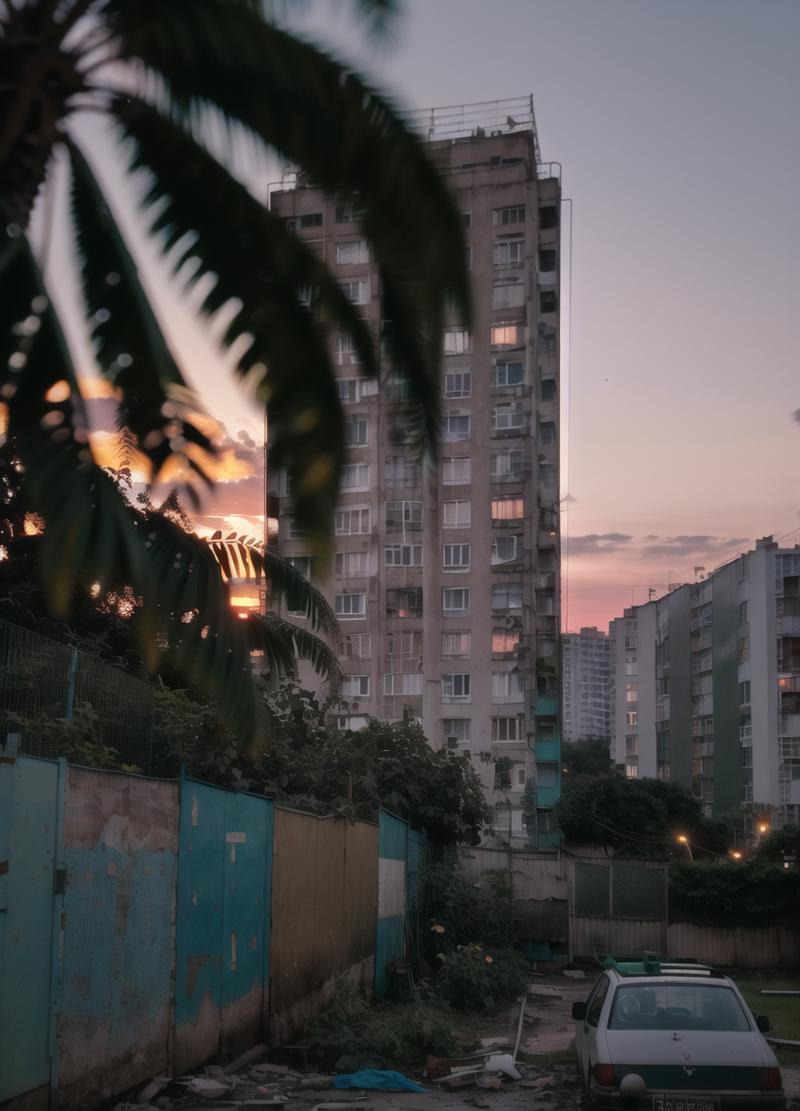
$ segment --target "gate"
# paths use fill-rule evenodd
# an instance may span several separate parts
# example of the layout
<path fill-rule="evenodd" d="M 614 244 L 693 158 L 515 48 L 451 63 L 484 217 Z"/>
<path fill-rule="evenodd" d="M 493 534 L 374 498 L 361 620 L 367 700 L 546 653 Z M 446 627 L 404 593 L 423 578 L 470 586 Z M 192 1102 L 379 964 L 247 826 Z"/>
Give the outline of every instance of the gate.
<path fill-rule="evenodd" d="M 576 861 L 572 861 L 570 912 L 570 955 L 575 956 L 594 957 L 602 954 L 630 954 L 646 950 L 666 953 L 668 946 L 667 923 L 667 867 L 663 863 L 647 861 Z"/>

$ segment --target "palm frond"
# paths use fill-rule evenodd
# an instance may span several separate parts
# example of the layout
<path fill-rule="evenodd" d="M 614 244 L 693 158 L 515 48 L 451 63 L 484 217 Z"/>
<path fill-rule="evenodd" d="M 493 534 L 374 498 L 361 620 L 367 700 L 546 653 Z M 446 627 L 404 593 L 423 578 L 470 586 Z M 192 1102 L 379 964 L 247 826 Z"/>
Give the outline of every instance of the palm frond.
<path fill-rule="evenodd" d="M 308 581 L 302 573 L 289 562 L 251 538 L 233 533 L 225 537 L 219 530 L 206 540 L 226 580 L 239 579 L 266 585 L 271 600 L 286 598 L 289 610 L 304 612 L 314 631 L 319 631 L 331 641 L 338 641 L 340 634 L 339 626 L 333 610 L 324 595 Z"/>
<path fill-rule="evenodd" d="M 131 151 L 132 168 L 146 171 L 148 188 L 144 204 L 156 213 L 152 227 L 164 252 L 172 252 L 176 270 L 183 268 L 191 285 L 209 275 L 213 281 L 202 302 L 202 311 L 211 316 L 234 301 L 240 303 L 221 339 L 226 348 L 236 346 L 238 371 L 267 405 L 270 434 L 270 459 L 273 466 L 286 466 L 292 477 L 297 521 L 309 530 L 320 552 L 327 543 L 344 453 L 342 412 L 325 327 L 337 326 L 352 334 L 365 368 L 372 374 L 376 369 L 375 353 L 368 329 L 322 262 L 185 131 L 136 98 L 116 98 L 111 108 Z M 304 286 L 313 287 L 321 321 L 298 300 L 298 292 Z"/>
<path fill-rule="evenodd" d="M 320 637 L 273 614 L 262 615 L 253 613 L 244 623 L 250 635 L 251 649 L 263 651 L 270 662 L 270 667 L 275 675 L 297 675 L 297 658 L 308 660 L 318 674 L 326 678 L 335 690 L 341 681 L 341 669 L 334 650 Z"/>
<path fill-rule="evenodd" d="M 88 326 L 102 373 L 122 392 L 120 419 L 137 437 L 137 447 L 151 463 L 155 481 L 168 459 L 178 456 L 202 478 L 208 481 L 204 460 L 213 450 L 210 440 L 192 422 L 186 413 L 188 403 L 199 412 L 200 402 L 194 402 L 139 279 L 137 268 L 101 189 L 81 150 L 70 140 L 67 144 L 72 172 L 72 211 Z M 194 451 L 187 455 L 186 445 L 193 445 Z"/>
<path fill-rule="evenodd" d="M 108 17 L 119 35 L 121 55 L 144 63 L 143 90 L 152 88 L 155 73 L 173 111 L 180 109 L 201 136 L 205 122 L 204 105 L 215 105 L 230 125 L 242 124 L 332 195 L 357 193 L 364 208 L 363 226 L 373 248 L 385 291 L 391 288 L 394 325 L 386 337 L 399 374 L 405 378 L 424 418 L 428 447 L 434 451 L 439 409 L 439 368 L 445 292 L 450 289 L 468 323 L 470 300 L 462 225 L 456 209 L 421 140 L 410 132 L 389 102 L 348 69 L 323 52 L 266 21 L 250 9 L 209 0 L 202 5 L 202 18 L 188 19 L 182 3 L 171 4 L 157 24 L 138 20 L 128 2 L 116 0 Z"/>

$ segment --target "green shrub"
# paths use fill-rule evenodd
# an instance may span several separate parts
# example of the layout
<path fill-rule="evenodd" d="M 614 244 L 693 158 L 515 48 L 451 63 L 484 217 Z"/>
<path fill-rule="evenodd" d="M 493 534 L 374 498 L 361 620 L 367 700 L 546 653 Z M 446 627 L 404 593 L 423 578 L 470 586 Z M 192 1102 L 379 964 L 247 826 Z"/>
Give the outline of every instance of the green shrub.
<path fill-rule="evenodd" d="M 512 949 L 489 949 L 477 944 L 457 946 L 453 951 L 439 953 L 440 966 L 436 981 L 436 993 L 455 1010 L 465 1012 L 481 1012 L 494 1010 L 523 991 L 529 978 L 529 965 L 522 955 Z"/>
<path fill-rule="evenodd" d="M 350 980 L 342 979 L 337 982 L 335 994 L 328 1008 L 313 1021 L 306 1033 L 309 1056 L 320 1066 L 342 1072 L 354 1071 L 360 1068 L 384 1068 L 422 1064 L 427 1054 L 446 1056 L 458 1055 L 463 1049 L 455 1018 L 448 1007 L 429 989 L 422 987 L 402 1003 L 370 1006 Z"/>
<path fill-rule="evenodd" d="M 489 872 L 483 874 L 490 890 L 484 891 L 464 878 L 461 862 L 457 852 L 453 850 L 445 853 L 439 862 L 427 865 L 423 871 L 427 915 L 436 939 L 437 951 L 477 941 L 491 946 L 510 947 L 515 941 L 514 899 L 513 884 L 506 872 Z"/>

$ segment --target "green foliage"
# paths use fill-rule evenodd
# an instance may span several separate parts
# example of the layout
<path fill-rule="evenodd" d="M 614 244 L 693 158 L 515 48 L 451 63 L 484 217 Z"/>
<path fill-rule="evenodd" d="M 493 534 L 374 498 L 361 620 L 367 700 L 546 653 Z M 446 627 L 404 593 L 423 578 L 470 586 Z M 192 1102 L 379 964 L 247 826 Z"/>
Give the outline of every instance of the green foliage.
<path fill-rule="evenodd" d="M 700 801 L 678 784 L 650 778 L 630 779 L 615 772 L 604 776 L 580 776 L 573 779 L 566 778 L 564 793 L 556 808 L 559 823 L 567 844 L 601 844 L 623 856 L 665 858 L 683 851 L 675 842 L 676 835 L 683 832 L 696 850 L 714 855 L 727 852 L 725 829 L 703 817 Z"/>
<path fill-rule="evenodd" d="M 79 703 L 75 707 L 72 719 L 47 717 L 23 718 L 16 715 L 9 715 L 9 722 L 12 730 L 16 727 L 26 739 L 25 751 L 29 754 L 47 757 L 63 757 L 72 763 L 95 768 L 138 772 L 140 768 L 122 762 L 118 751 L 104 741 L 102 733 L 102 722 L 99 716 L 88 703 Z"/>
<path fill-rule="evenodd" d="M 318 1066 L 348 1073 L 364 1067 L 382 1068 L 420 1065 L 428 1054 L 451 1056 L 460 1052 L 463 1046 L 458 1033 L 458 1023 L 449 1008 L 429 990 L 421 988 L 403 1003 L 370 1007 L 351 980 L 343 978 L 337 981 L 335 993 L 329 1007 L 315 1019 L 306 1032 L 306 1040 L 310 1057 Z"/>
<path fill-rule="evenodd" d="M 756 860 L 767 862 L 782 862 L 785 856 L 794 856 L 796 861 L 800 861 L 800 828 L 791 825 L 787 825 L 779 830 L 775 830 L 763 838 L 757 849 Z"/>
<path fill-rule="evenodd" d="M 609 775 L 612 770 L 609 741 L 601 738 L 589 738 L 573 742 L 563 744 L 561 749 L 562 769 L 565 776 L 574 777 L 584 775 Z"/>
<path fill-rule="evenodd" d="M 165 771 L 184 760 L 191 774 L 215 783 L 253 791 L 267 791 L 297 806 L 359 819 L 374 820 L 380 807 L 394 811 L 439 844 L 475 842 L 488 816 L 479 781 L 467 756 L 444 750 L 433 751 L 419 724 L 370 722 L 360 731 L 339 731 L 328 724 L 333 703 L 320 704 L 311 693 L 299 689 L 292 681 L 285 681 L 263 692 L 273 731 L 269 748 L 245 758 L 221 725 L 215 707 L 195 704 L 182 692 L 163 691 L 157 699 L 158 747 Z"/>
<path fill-rule="evenodd" d="M 800 904 L 800 873 L 775 864 L 754 862 L 719 864 L 687 863 L 675 865 L 670 871 L 670 918 L 674 921 L 690 921 L 699 925 L 730 926 L 732 921 L 741 926 L 797 925 L 797 909 Z"/>
<path fill-rule="evenodd" d="M 514 901 L 513 885 L 507 873 L 503 872 L 484 873 L 489 890 L 484 890 L 465 879 L 457 851 L 451 849 L 437 862 L 428 864 L 422 872 L 426 896 L 426 910 L 438 950 L 448 949 L 480 940 L 484 944 L 502 947 L 511 946 L 515 940 Z"/>
<path fill-rule="evenodd" d="M 464 1012 L 479 1012 L 492 1011 L 524 990 L 530 975 L 529 963 L 514 949 L 493 949 L 475 943 L 467 945 L 460 945 L 449 951 L 438 954 L 440 967 L 436 980 L 436 993 L 456 1010 Z"/>

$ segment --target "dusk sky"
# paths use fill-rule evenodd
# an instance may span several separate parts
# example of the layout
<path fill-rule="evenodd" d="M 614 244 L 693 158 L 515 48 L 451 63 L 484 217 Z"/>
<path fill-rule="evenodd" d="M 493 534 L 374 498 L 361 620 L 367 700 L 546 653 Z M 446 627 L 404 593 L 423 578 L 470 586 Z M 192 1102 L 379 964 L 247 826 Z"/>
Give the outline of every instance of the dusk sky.
<path fill-rule="evenodd" d="M 309 15 L 308 32 L 325 38 L 405 107 L 416 108 L 534 95 L 542 158 L 562 163 L 564 196 L 574 201 L 572 357 L 565 342 L 562 372 L 562 494 L 571 496 L 563 516 L 565 628 L 606 624 L 628 604 L 647 600 L 649 586 L 662 594 L 668 582 L 692 581 L 695 566 L 710 570 L 769 532 L 791 544 L 800 536 L 800 502 L 794 488 L 800 454 L 800 426 L 791 415 L 799 407 L 800 294 L 800 70 L 795 57 L 800 36 L 800 3 L 784 0 L 409 0 L 390 44 L 367 43 L 347 19 L 348 5 L 329 0 Z M 237 396 L 222 362 L 209 354 L 208 336 L 166 290 L 162 277 L 149 277 L 168 327 L 211 411 L 225 422 L 232 437 L 213 511 L 240 526 L 261 508 L 257 445 L 236 435 L 259 436 L 260 422 L 253 408 Z M 60 244 L 56 243 L 51 272 L 58 272 Z M 105 179 L 119 183 L 114 166 Z"/>

